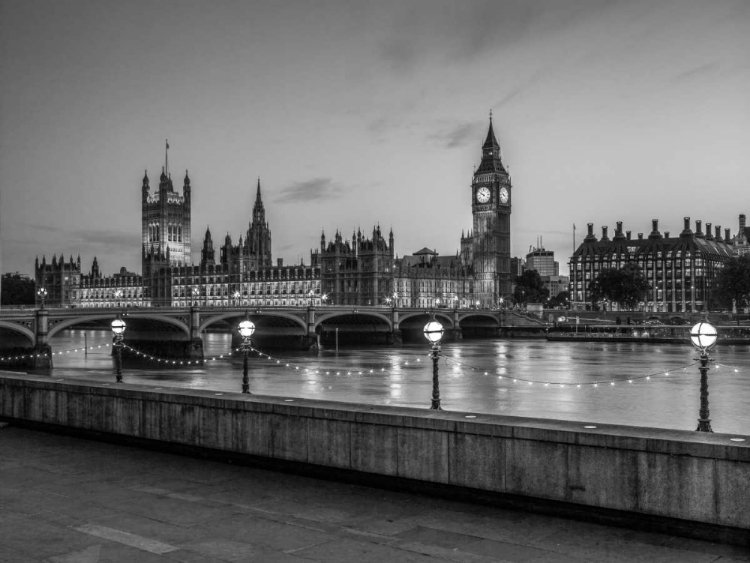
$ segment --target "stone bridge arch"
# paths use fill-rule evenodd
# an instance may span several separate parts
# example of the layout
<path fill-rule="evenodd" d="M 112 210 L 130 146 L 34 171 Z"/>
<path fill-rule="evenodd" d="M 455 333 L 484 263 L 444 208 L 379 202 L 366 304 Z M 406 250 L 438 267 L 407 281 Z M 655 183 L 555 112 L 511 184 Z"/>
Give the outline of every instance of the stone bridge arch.
<path fill-rule="evenodd" d="M 270 312 L 262 311 L 257 313 L 253 312 L 252 316 L 271 317 L 281 318 L 289 320 L 300 327 L 303 334 L 306 333 L 307 325 L 304 319 L 294 314 L 281 312 Z M 217 322 L 233 318 L 244 317 L 245 313 L 241 311 L 235 311 L 235 312 L 212 315 L 204 319 L 200 324 L 198 331 L 198 335 L 202 334 L 208 327 Z"/>
<path fill-rule="evenodd" d="M 428 318 L 434 313 L 435 318 L 442 324 L 445 329 L 454 329 L 453 314 L 449 311 L 430 311 L 418 310 L 416 311 L 405 312 L 401 311 L 399 313 L 399 324 L 403 327 L 404 324 L 414 324 L 405 321 L 413 320 L 418 317 L 426 317 Z"/>
<path fill-rule="evenodd" d="M 328 322 L 336 318 L 343 317 L 359 316 L 360 317 L 369 317 L 381 320 L 387 325 L 390 330 L 393 330 L 393 323 L 391 318 L 383 313 L 365 310 L 351 309 L 352 310 L 338 311 L 330 311 L 317 315 L 315 319 L 315 329 L 324 324 L 322 323 Z"/>
<path fill-rule="evenodd" d="M 501 323 L 499 315 L 494 314 L 489 312 L 478 311 L 474 312 L 470 312 L 464 313 L 459 316 L 459 326 L 463 325 L 465 321 L 472 319 L 486 319 L 490 320 L 495 327 L 500 327 Z"/>
<path fill-rule="evenodd" d="M 54 318 L 50 319 L 50 326 L 48 334 L 48 338 L 52 338 L 57 333 L 65 329 L 80 323 L 93 321 L 110 320 L 117 318 L 119 312 L 113 309 L 112 311 L 106 313 L 85 315 L 85 316 L 69 318 L 56 322 Z M 124 319 L 127 325 L 128 319 L 139 320 L 151 320 L 165 323 L 176 327 L 189 338 L 190 336 L 190 329 L 188 325 L 176 318 L 166 316 L 150 314 L 142 314 L 140 313 L 136 315 L 125 314 Z"/>
<path fill-rule="evenodd" d="M 24 335 L 29 340 L 31 345 L 36 345 L 36 336 L 33 330 L 23 325 L 17 323 L 6 321 L 0 320 L 0 328 L 4 328 L 17 333 Z"/>

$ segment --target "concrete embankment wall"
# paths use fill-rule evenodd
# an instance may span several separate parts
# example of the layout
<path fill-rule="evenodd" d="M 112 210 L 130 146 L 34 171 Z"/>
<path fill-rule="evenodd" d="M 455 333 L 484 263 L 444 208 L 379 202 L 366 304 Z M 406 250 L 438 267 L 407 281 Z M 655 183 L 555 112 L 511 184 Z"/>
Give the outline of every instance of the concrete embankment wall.
<path fill-rule="evenodd" d="M 287 468 L 293 464 L 351 477 L 360 483 L 391 481 L 403 487 L 435 491 L 449 491 L 455 496 L 589 518 L 719 541 L 750 545 L 750 442 L 731 443 L 728 435 L 605 425 L 586 430 L 583 423 L 477 414 L 475 418 L 466 418 L 467 413 L 328 402 L 180 389 L 156 389 L 146 386 L 57 381 L 44 377 L 0 375 L 0 418 L 93 433 L 105 438 L 126 438 L 156 446 L 175 445 L 222 457 L 243 456 L 248 460 L 266 460 Z"/>

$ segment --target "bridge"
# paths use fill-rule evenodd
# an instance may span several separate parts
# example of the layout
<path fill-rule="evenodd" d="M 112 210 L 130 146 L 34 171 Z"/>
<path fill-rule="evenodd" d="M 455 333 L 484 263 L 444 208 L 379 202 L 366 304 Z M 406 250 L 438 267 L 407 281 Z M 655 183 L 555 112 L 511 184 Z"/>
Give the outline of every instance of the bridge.
<path fill-rule="evenodd" d="M 127 324 L 125 340 L 132 345 L 147 344 L 175 357 L 203 358 L 202 334 L 210 327 L 232 329 L 233 345 L 239 344 L 239 336 L 234 329 L 245 316 L 249 316 L 256 326 L 254 340 L 283 341 L 290 345 L 309 348 L 320 344 L 320 336 L 337 331 L 347 334 L 356 333 L 382 335 L 384 343 L 401 343 L 403 330 L 421 330 L 432 315 L 443 324 L 448 335 L 455 339 L 461 339 L 465 330 L 497 331 L 503 326 L 524 324 L 518 313 L 498 310 L 436 308 L 432 310 L 376 306 L 329 306 L 249 308 L 245 307 L 206 307 L 88 308 L 53 308 L 0 310 L 0 330 L 10 331 L 24 337 L 28 346 L 40 355 L 33 367 L 51 367 L 50 340 L 59 332 L 79 325 L 109 327 L 110 322 L 120 315 Z M 545 325 L 542 321 L 528 319 L 528 324 Z"/>

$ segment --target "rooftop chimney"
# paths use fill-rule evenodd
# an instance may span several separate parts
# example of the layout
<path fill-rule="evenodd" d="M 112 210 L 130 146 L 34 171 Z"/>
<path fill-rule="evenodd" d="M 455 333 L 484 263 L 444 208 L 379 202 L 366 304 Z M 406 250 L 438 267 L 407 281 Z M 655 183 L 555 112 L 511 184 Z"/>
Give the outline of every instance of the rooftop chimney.
<path fill-rule="evenodd" d="M 690 217 L 684 217 L 684 228 L 680 235 L 682 237 L 691 237 L 694 235 L 693 234 L 690 228 Z"/>
<path fill-rule="evenodd" d="M 669 238 L 670 231 L 669 233 L 669 231 L 665 231 L 664 234 L 664 238 Z"/>
<path fill-rule="evenodd" d="M 657 239 L 662 238 L 661 234 L 658 230 L 658 219 L 652 219 L 652 231 L 650 234 L 648 238 L 651 239 Z"/>
<path fill-rule="evenodd" d="M 740 214 L 739 217 L 739 226 L 741 231 L 744 231 L 746 224 L 746 218 L 745 214 Z"/>
<path fill-rule="evenodd" d="M 638 240 L 643 240 L 643 235 L 644 237 L 643 233 L 638 233 Z"/>
<path fill-rule="evenodd" d="M 629 230 L 627 231 L 626 232 L 626 236 L 627 240 L 631 240 L 632 234 L 633 233 Z"/>
<path fill-rule="evenodd" d="M 603 226 L 602 229 L 602 236 L 601 241 L 609 241 L 607 234 L 608 228 L 607 226 Z"/>
<path fill-rule="evenodd" d="M 732 243 L 731 242 L 731 235 L 730 230 L 731 229 L 727 228 L 725 230 L 724 242 L 728 244 Z"/>
<path fill-rule="evenodd" d="M 718 242 L 723 242 L 723 240 L 721 236 L 721 227 L 719 226 L 715 226 L 715 240 Z"/>
<path fill-rule="evenodd" d="M 588 235 L 585 237 L 584 242 L 596 242 L 597 240 L 593 232 L 594 223 L 588 223 Z"/>
<path fill-rule="evenodd" d="M 696 228 L 695 235 L 696 238 L 704 238 L 704 236 L 702 230 L 702 221 L 700 220 L 696 220 L 695 223 Z"/>
<path fill-rule="evenodd" d="M 708 240 L 714 240 L 714 237 L 712 233 L 712 224 L 707 222 L 706 224 L 705 239 Z"/>

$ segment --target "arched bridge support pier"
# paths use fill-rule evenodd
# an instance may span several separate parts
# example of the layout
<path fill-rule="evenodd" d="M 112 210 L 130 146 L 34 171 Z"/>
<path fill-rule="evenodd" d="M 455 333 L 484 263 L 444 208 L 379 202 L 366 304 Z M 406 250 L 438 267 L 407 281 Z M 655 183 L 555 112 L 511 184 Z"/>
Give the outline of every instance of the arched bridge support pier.
<path fill-rule="evenodd" d="M 394 307 L 391 312 L 391 323 L 392 329 L 389 335 L 387 343 L 393 345 L 399 345 L 403 344 L 402 333 L 399 327 L 399 313 Z"/>
<path fill-rule="evenodd" d="M 49 344 L 49 318 L 48 311 L 42 308 L 36 311 L 35 324 L 35 343 L 29 365 L 31 369 L 52 369 L 53 365 L 52 354 L 52 350 Z"/>
<path fill-rule="evenodd" d="M 197 307 L 191 307 L 190 312 L 190 343 L 187 353 L 188 359 L 192 360 L 197 359 L 204 359 L 204 354 L 203 341 L 201 337 L 200 325 L 201 327 L 200 309 Z"/>

